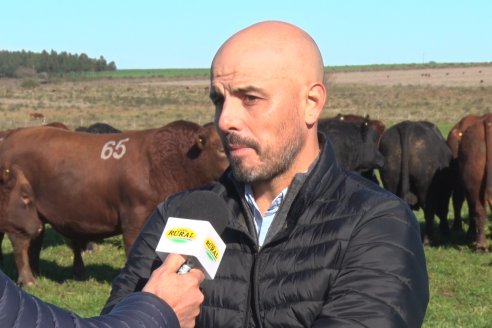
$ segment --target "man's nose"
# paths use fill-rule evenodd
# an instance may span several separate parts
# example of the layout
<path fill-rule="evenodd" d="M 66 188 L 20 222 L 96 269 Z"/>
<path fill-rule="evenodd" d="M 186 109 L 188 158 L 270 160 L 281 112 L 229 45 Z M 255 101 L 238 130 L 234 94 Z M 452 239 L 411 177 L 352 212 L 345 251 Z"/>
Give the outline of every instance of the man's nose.
<path fill-rule="evenodd" d="M 219 130 L 225 132 L 233 130 L 239 130 L 241 121 L 240 117 L 241 113 L 241 108 L 239 100 L 233 98 L 225 99 L 220 110 L 217 112 L 216 123 Z"/>

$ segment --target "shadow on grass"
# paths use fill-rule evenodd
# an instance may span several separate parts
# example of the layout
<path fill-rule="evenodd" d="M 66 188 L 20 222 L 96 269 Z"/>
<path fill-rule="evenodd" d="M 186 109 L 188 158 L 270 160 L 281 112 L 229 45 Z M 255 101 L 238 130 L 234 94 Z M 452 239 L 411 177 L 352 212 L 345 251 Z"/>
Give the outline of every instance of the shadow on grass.
<path fill-rule="evenodd" d="M 101 283 L 111 283 L 114 278 L 122 268 L 117 268 L 107 264 L 90 264 L 86 265 L 86 272 L 81 276 L 74 276 L 72 269 L 72 265 L 68 266 L 64 266 L 59 264 L 54 261 L 44 259 L 40 259 L 40 276 L 58 283 L 63 283 L 64 281 L 72 279 L 80 281 L 87 281 L 92 279 Z M 17 269 L 15 263 L 14 257 L 12 253 L 4 254 L 3 262 L 0 266 L 3 272 L 15 282 L 17 279 Z"/>
<path fill-rule="evenodd" d="M 107 264 L 92 264 L 86 265 L 85 273 L 80 276 L 73 275 L 72 266 L 61 266 L 54 261 L 40 260 L 40 267 L 41 275 L 56 282 L 61 283 L 67 280 L 72 279 L 80 281 L 94 280 L 101 283 L 111 283 L 114 278 L 122 268 L 116 268 Z"/>
<path fill-rule="evenodd" d="M 434 224 L 434 242 L 428 247 L 440 247 L 450 249 L 461 249 L 464 247 L 468 248 L 470 251 L 480 253 L 476 251 L 475 244 L 475 237 L 469 234 L 468 229 L 468 218 L 464 218 L 463 227 L 461 231 L 456 231 L 452 229 L 452 220 L 447 221 L 450 225 L 450 237 L 448 238 L 442 234 L 437 223 Z M 420 229 L 422 238 L 424 236 L 425 226 L 425 222 L 419 220 Z M 490 242 L 491 237 L 490 233 L 487 233 L 487 238 L 489 241 L 488 252 L 492 252 L 492 242 Z M 490 226 L 488 231 L 492 231 L 492 222 L 490 214 L 488 220 Z M 492 262 L 490 265 L 492 266 Z"/>

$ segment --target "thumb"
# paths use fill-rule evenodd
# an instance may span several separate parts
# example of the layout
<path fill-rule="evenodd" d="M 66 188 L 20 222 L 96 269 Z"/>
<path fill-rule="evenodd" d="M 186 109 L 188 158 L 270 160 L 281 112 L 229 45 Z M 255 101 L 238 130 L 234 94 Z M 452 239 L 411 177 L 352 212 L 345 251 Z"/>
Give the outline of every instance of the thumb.
<path fill-rule="evenodd" d="M 166 270 L 170 271 L 175 272 L 186 262 L 186 257 L 183 256 L 179 254 L 169 253 L 171 254 L 168 254 L 163 263 L 161 267 Z"/>

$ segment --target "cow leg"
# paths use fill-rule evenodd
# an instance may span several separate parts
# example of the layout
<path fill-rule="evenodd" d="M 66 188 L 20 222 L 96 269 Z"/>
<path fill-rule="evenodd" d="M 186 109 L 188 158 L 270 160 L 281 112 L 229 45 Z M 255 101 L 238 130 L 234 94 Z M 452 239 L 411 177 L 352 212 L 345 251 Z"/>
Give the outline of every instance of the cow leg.
<path fill-rule="evenodd" d="M 452 200 L 454 215 L 454 219 L 452 227 L 452 231 L 458 233 L 464 232 L 463 231 L 461 212 L 462 206 L 464 202 L 465 196 L 464 191 L 463 191 L 461 186 L 460 186 L 453 191 Z"/>
<path fill-rule="evenodd" d="M 70 244 L 74 255 L 73 266 L 72 270 L 75 277 L 80 279 L 84 276 L 86 271 L 82 256 L 82 251 L 86 245 L 86 241 L 75 240 L 71 240 Z"/>
<path fill-rule="evenodd" d="M 485 233 L 485 229 L 487 221 L 487 217 L 484 212 L 484 215 L 479 215 L 481 216 L 476 217 L 477 232 L 476 245 L 475 247 L 477 252 L 487 252 L 488 250 L 488 244 Z"/>
<path fill-rule="evenodd" d="M 434 199 L 433 204 L 435 204 L 435 214 L 439 219 L 439 227 L 441 235 L 446 243 L 451 242 L 451 234 L 448 222 L 449 201 L 450 194 L 448 193 L 446 197 L 444 197 L 444 194 L 434 195 Z"/>
<path fill-rule="evenodd" d="M 2 245 L 4 237 L 4 232 L 0 232 L 0 266 L 3 266 L 3 254 Z"/>
<path fill-rule="evenodd" d="M 440 223 L 439 221 L 439 226 L 441 234 L 445 240 L 445 242 L 449 242 L 450 240 L 450 231 L 447 218 L 447 210 L 446 213 L 437 213 L 438 218 L 439 216 Z"/>
<path fill-rule="evenodd" d="M 475 248 L 477 252 L 488 252 L 487 237 L 485 236 L 485 232 L 487 225 L 487 211 L 484 203 L 479 203 L 477 207 L 476 215 L 474 216 L 475 220 L 477 235 L 476 241 Z"/>
<path fill-rule="evenodd" d="M 435 242 L 434 237 L 434 226 L 433 228 L 434 222 L 434 214 L 431 210 L 424 208 L 423 211 L 424 211 L 425 225 L 423 240 L 423 244 L 427 246 L 432 245 L 434 245 Z"/>
<path fill-rule="evenodd" d="M 487 252 L 488 249 L 486 236 L 485 235 L 485 231 L 487 220 L 486 210 L 484 204 L 478 200 L 472 200 L 470 203 L 470 210 L 471 214 L 470 223 L 474 220 L 474 231 L 476 234 L 474 241 L 475 241 L 475 248 L 477 252 Z M 472 227 L 471 223 L 469 231 L 470 231 Z"/>
<path fill-rule="evenodd" d="M 28 252 L 30 266 L 32 271 L 35 276 L 38 276 L 40 271 L 39 268 L 39 262 L 41 249 L 44 236 L 44 225 L 42 229 L 39 234 L 39 235 L 33 238 L 32 239 L 29 246 L 29 254 Z"/>
<path fill-rule="evenodd" d="M 477 224 L 476 226 L 477 221 L 476 217 L 470 212 L 469 217 L 469 226 L 466 234 L 466 238 L 471 241 L 475 242 L 477 238 Z"/>
<path fill-rule="evenodd" d="M 31 286 L 35 284 L 35 278 L 31 270 L 29 263 L 29 259 L 28 252 L 30 245 L 30 238 L 21 234 L 9 233 L 8 236 L 12 244 L 13 248 L 14 256 L 18 272 L 18 284 L 25 286 Z"/>
<path fill-rule="evenodd" d="M 148 217 L 148 213 L 149 209 L 146 207 L 135 207 L 128 211 L 127 214 L 121 217 L 121 227 L 123 240 L 125 251 L 126 256 L 128 256 L 129 250 L 139 234 L 142 228 L 143 224 L 135 222 L 134 218 Z"/>
<path fill-rule="evenodd" d="M 468 218 L 469 226 L 466 235 L 466 239 L 474 243 L 477 241 L 477 221 L 479 221 L 478 217 L 480 212 L 484 214 L 484 209 L 480 210 L 479 208 L 483 208 L 483 206 L 477 205 L 479 196 L 474 193 L 466 196 L 467 202 L 469 210 L 469 220 Z"/>

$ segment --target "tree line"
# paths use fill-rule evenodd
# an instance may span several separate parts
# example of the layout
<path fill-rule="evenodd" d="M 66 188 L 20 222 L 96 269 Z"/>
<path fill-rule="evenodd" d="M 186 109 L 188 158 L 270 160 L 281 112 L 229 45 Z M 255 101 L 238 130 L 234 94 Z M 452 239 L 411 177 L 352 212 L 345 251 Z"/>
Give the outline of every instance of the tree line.
<path fill-rule="evenodd" d="M 63 51 L 58 53 L 52 49 L 50 53 L 44 50 L 40 53 L 28 51 L 8 51 L 2 50 L 0 53 L 0 77 L 17 77 L 34 76 L 41 73 L 50 75 L 55 74 L 60 75 L 71 72 L 108 71 L 116 71 L 116 64 L 112 61 L 108 63 L 101 55 L 98 59 L 91 58 L 84 53 L 78 54 L 73 54 Z"/>

